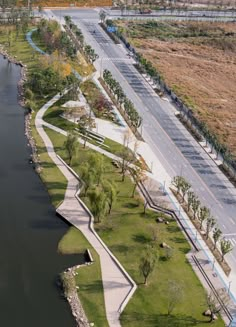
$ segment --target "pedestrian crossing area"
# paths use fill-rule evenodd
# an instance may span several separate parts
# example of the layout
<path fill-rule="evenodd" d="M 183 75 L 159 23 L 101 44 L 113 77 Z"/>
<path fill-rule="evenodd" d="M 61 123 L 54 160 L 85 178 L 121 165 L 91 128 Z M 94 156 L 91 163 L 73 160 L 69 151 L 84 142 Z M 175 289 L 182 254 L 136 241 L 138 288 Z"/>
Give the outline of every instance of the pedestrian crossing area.
<path fill-rule="evenodd" d="M 236 247 L 236 235 L 233 237 L 226 237 L 227 241 L 228 239 L 232 245 L 232 246 Z M 234 326 L 236 327 L 236 325 Z"/>

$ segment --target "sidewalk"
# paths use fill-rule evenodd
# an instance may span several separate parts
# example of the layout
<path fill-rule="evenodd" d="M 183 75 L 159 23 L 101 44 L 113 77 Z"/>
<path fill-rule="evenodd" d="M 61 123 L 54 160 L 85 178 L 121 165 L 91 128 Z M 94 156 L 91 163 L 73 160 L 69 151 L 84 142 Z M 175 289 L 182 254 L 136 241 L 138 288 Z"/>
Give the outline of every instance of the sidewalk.
<path fill-rule="evenodd" d="M 75 176 L 63 163 L 57 156 L 54 150 L 53 145 L 43 128 L 44 123 L 42 118 L 47 109 L 61 97 L 57 95 L 40 109 L 36 116 L 35 121 L 36 128 L 44 142 L 49 155 L 68 181 L 68 184 L 64 200 L 57 210 L 60 215 L 61 215 L 82 232 L 99 255 L 100 259 L 102 275 L 102 279 L 104 290 L 105 305 L 107 318 L 110 326 L 113 327 L 120 327 L 119 317 L 120 315 L 120 311 L 125 307 L 121 305 L 127 301 L 132 295 L 136 288 L 135 284 L 129 276 L 113 257 L 93 230 L 90 225 L 91 218 L 89 213 L 82 204 L 75 196 L 78 186 L 78 180 Z"/>

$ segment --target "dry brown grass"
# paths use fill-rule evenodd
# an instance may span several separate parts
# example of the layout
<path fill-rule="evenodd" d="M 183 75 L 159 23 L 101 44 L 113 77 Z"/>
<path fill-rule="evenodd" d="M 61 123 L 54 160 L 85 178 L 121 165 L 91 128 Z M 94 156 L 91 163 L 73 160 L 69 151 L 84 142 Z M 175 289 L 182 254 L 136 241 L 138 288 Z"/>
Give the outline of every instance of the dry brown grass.
<path fill-rule="evenodd" d="M 170 37 L 166 36 L 166 30 L 161 36 L 155 37 L 151 31 L 151 37 L 145 34 L 145 38 L 133 37 L 130 39 L 140 53 L 146 58 L 151 61 L 164 78 L 168 85 L 187 103 L 193 108 L 196 116 L 207 123 L 210 129 L 217 134 L 220 140 L 224 143 L 236 154 L 236 45 L 236 24 L 232 23 L 228 24 L 218 23 L 211 24 L 207 23 L 197 23 L 199 28 L 207 30 L 208 36 L 202 36 L 180 37 L 176 36 L 176 26 L 174 26 L 174 36 Z M 191 23 L 182 23 L 178 23 L 180 30 L 182 26 L 186 31 L 186 25 Z"/>

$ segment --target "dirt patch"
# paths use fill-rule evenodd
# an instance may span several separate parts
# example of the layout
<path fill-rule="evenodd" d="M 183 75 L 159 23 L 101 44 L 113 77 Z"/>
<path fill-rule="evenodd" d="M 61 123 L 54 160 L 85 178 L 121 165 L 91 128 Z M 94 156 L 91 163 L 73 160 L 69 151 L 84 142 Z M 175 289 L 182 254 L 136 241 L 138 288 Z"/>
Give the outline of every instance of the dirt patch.
<path fill-rule="evenodd" d="M 155 25 L 134 23 L 125 24 L 129 29 L 128 36 L 129 40 L 144 57 L 151 61 L 164 78 L 166 82 L 185 103 L 192 108 L 196 116 L 201 120 L 207 123 L 211 131 L 218 135 L 219 139 L 231 149 L 236 155 L 236 94 L 235 90 L 236 82 L 236 24 L 232 23 L 204 23 L 170 22 L 154 24 Z"/>

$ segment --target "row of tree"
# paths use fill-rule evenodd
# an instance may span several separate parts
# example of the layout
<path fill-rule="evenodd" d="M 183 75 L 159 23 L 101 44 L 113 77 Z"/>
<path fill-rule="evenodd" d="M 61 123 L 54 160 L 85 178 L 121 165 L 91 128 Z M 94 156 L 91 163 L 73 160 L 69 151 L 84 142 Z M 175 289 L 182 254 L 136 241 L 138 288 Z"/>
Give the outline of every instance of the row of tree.
<path fill-rule="evenodd" d="M 172 181 L 172 183 L 175 187 L 178 195 L 182 194 L 182 202 L 185 202 L 187 205 L 187 211 L 194 214 L 189 216 L 193 219 L 197 219 L 200 223 L 200 231 L 204 226 L 206 235 L 206 239 L 208 239 L 211 232 L 212 232 L 212 236 L 214 243 L 214 251 L 216 248 L 219 242 L 222 257 L 222 261 L 224 260 L 224 256 L 231 251 L 232 251 L 233 247 L 230 241 L 226 239 L 221 237 L 222 236 L 222 232 L 218 226 L 216 226 L 216 220 L 211 214 L 210 209 L 205 206 L 202 206 L 200 201 L 196 194 L 191 190 L 191 186 L 189 182 L 185 178 L 181 176 L 175 176 Z"/>
<path fill-rule="evenodd" d="M 118 38 L 122 40 L 128 49 L 133 52 L 138 63 L 138 69 L 142 72 L 148 74 L 152 78 L 154 82 L 160 85 L 160 90 L 162 89 L 169 93 L 180 109 L 182 113 L 187 118 L 191 125 L 195 126 L 195 127 L 211 146 L 213 152 L 213 148 L 218 158 L 219 153 L 223 159 L 223 164 L 227 163 L 228 166 L 233 169 L 233 177 L 236 178 L 236 161 L 235 157 L 226 145 L 222 143 L 218 136 L 208 128 L 205 122 L 198 120 L 193 114 L 191 108 L 189 108 L 184 104 L 184 100 L 182 101 L 165 83 L 162 76 L 153 65 L 151 61 L 148 60 L 135 50 L 126 39 L 121 28 L 119 27 L 115 30 L 115 34 Z M 106 20 L 105 22 L 106 14 L 105 16 L 101 10 L 100 17 L 102 22 L 110 26 L 114 26 L 114 22 L 111 20 Z M 148 24 L 152 24 L 151 20 Z M 157 24 L 154 20 L 153 24 Z M 185 106 L 186 110 L 183 110 Z M 229 169 L 229 174 L 231 171 Z"/>
<path fill-rule="evenodd" d="M 103 73 L 103 77 L 104 81 L 108 87 L 109 89 L 115 96 L 119 105 L 123 107 L 126 114 L 132 126 L 134 127 L 135 131 L 139 128 L 142 122 L 142 119 L 137 112 L 132 101 L 129 100 L 125 94 L 119 82 L 114 79 L 110 71 L 105 69 Z"/>
<path fill-rule="evenodd" d="M 89 45 L 85 43 L 83 34 L 81 30 L 73 23 L 71 17 L 69 16 L 64 16 L 66 26 L 72 34 L 76 39 L 76 44 L 78 48 L 86 57 L 89 62 L 93 63 L 99 57 L 96 53 L 94 49 Z"/>

